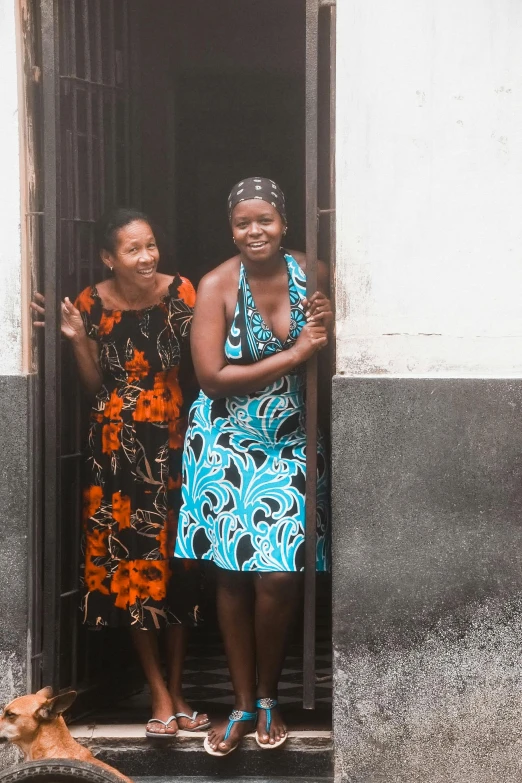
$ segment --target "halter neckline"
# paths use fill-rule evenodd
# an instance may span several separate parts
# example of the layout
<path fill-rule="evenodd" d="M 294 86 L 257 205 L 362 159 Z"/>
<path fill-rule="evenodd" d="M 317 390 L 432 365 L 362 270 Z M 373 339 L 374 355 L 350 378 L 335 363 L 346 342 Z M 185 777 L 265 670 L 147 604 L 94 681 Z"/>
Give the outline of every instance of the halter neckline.
<path fill-rule="evenodd" d="M 306 295 L 306 276 L 296 260 L 290 253 L 284 253 L 288 274 L 288 294 L 290 302 L 290 318 L 289 333 L 284 341 L 277 337 L 264 321 L 257 307 L 251 291 L 246 270 L 242 262 L 240 264 L 238 295 L 234 316 L 225 345 L 225 356 L 230 363 L 250 363 L 291 347 L 295 342 L 306 321 L 302 300 Z"/>

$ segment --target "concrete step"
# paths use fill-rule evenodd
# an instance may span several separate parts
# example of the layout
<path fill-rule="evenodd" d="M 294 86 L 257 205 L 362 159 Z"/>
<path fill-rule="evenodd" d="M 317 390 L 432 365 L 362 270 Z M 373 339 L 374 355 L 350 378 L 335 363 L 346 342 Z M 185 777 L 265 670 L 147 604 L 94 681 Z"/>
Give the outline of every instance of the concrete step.
<path fill-rule="evenodd" d="M 269 778 L 271 783 L 286 779 L 324 783 L 331 777 L 332 759 L 331 733 L 327 731 L 298 731 L 290 732 L 288 741 L 283 748 L 273 751 L 263 750 L 258 747 L 253 734 L 247 735 L 238 750 L 223 758 L 214 758 L 204 752 L 203 743 L 206 732 L 194 733 L 179 731 L 175 739 L 154 741 L 145 738 L 143 725 L 98 725 L 70 725 L 71 734 L 80 742 L 86 746 L 99 758 L 133 778 L 144 778 L 145 783 L 167 783 L 167 779 L 178 781 L 185 776 L 191 781 L 201 782 L 219 777 L 222 782 L 230 777 L 237 783 L 243 778 L 248 778 L 248 782 Z"/>
<path fill-rule="evenodd" d="M 135 777 L 135 783 L 215 783 L 217 777 L 174 777 L 146 777 Z M 295 783 L 296 778 L 284 777 L 268 777 L 255 777 L 225 778 L 219 777 L 219 783 Z M 333 778 L 320 778 L 316 777 L 312 778 L 301 778 L 298 779 L 303 783 L 333 783 Z"/>

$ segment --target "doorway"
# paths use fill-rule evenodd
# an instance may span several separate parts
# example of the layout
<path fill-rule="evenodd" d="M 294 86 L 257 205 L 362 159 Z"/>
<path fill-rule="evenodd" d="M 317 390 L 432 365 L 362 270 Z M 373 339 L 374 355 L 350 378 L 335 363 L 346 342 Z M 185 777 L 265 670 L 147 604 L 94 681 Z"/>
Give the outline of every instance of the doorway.
<path fill-rule="evenodd" d="M 259 174 L 275 179 L 287 194 L 290 247 L 304 250 L 310 219 L 305 198 L 307 13 L 310 3 L 305 0 L 219 0 L 192 0 L 182 3 L 160 0 L 42 0 L 43 108 L 51 80 L 45 65 L 53 61 L 59 74 L 59 99 L 55 116 L 59 177 L 53 198 L 52 183 L 46 182 L 46 204 L 56 203 L 55 221 L 58 239 L 56 261 L 51 258 L 52 239 L 47 239 L 43 276 L 52 297 L 72 296 L 103 273 L 93 251 L 92 224 L 101 210 L 119 202 L 141 207 L 162 229 L 162 272 L 179 271 L 197 285 L 203 274 L 234 253 L 227 221 L 226 199 L 231 186 L 242 177 Z M 72 358 L 53 341 L 51 329 L 46 332 L 46 373 L 53 378 L 57 394 L 45 400 L 47 470 L 52 474 L 52 430 L 60 435 L 60 451 L 54 475 L 44 486 L 46 507 L 45 558 L 54 558 L 55 568 L 43 575 L 44 592 L 42 634 L 43 679 L 63 688 L 73 686 L 83 693 L 79 711 L 89 710 L 101 721 L 145 722 L 148 716 L 148 696 L 138 687 L 128 688 L 133 661 L 126 635 L 115 632 L 89 633 L 79 625 L 77 580 L 83 407 L 79 390 L 71 394 Z M 293 711 L 289 723 L 330 726 L 330 599 L 328 579 L 318 580 L 316 712 L 302 711 L 302 628 L 296 632 L 283 679 L 281 701 Z M 194 633 L 187 669 L 186 694 L 199 710 L 230 709 L 231 693 L 213 610 L 210 603 L 204 628 Z M 322 194 L 331 192 L 330 166 L 324 164 Z M 45 19 L 53 21 L 53 41 L 45 38 Z M 322 232 L 323 257 L 328 258 L 327 230 Z M 324 122 L 315 130 L 324 133 Z"/>
<path fill-rule="evenodd" d="M 173 263 L 196 283 L 203 274 L 234 253 L 226 216 L 226 199 L 231 186 L 243 177 L 262 173 L 279 181 L 288 198 L 290 238 L 296 247 L 304 247 L 304 130 L 305 6 L 303 0 L 268 0 L 264 3 L 198 0 L 174 4 L 166 0 L 155 0 L 153 14 L 142 4 L 140 8 L 140 37 L 142 129 L 142 204 L 169 233 L 175 249 Z"/>

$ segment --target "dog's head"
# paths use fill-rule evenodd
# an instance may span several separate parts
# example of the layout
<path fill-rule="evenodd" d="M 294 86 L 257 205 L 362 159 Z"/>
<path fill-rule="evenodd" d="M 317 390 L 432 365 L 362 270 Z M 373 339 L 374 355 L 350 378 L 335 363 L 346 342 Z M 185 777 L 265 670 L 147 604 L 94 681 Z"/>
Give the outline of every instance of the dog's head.
<path fill-rule="evenodd" d="M 76 697 L 76 691 L 71 691 L 53 697 L 52 688 L 46 687 L 36 693 L 16 698 L 5 707 L 0 716 L 0 742 L 29 743 L 33 740 L 42 724 L 51 722 L 58 719 L 61 715 L 73 702 Z"/>

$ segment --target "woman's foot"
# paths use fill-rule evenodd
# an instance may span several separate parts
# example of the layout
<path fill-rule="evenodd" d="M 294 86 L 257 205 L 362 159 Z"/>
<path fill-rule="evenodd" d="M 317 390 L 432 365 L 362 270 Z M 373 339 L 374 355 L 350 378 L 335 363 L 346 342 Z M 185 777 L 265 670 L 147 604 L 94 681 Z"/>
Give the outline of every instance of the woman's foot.
<path fill-rule="evenodd" d="M 204 713 L 197 713 L 193 719 L 194 711 L 184 699 L 180 696 L 178 697 L 172 697 L 173 710 L 174 714 L 178 714 L 177 723 L 181 730 L 190 731 L 202 731 L 210 727 L 210 721 L 208 715 Z M 184 713 L 184 715 L 179 715 L 180 713 Z"/>
<path fill-rule="evenodd" d="M 174 716 L 174 712 L 173 705 L 170 699 L 164 698 L 160 698 L 152 701 L 152 717 L 147 724 L 146 729 L 147 734 L 153 734 L 175 736 L 178 730 L 178 723 Z"/>
<path fill-rule="evenodd" d="M 207 738 L 207 744 L 213 751 L 225 754 L 234 749 L 245 735 L 251 733 L 256 723 L 256 717 L 249 720 L 237 720 L 233 722 L 227 739 L 224 738 L 230 723 L 230 719 L 220 722 L 217 726 L 210 729 Z M 231 716 L 239 717 L 240 711 L 234 710 Z"/>
<path fill-rule="evenodd" d="M 272 746 L 280 744 L 287 738 L 288 734 L 287 728 L 275 700 L 262 698 L 258 700 L 257 738 L 260 745 Z M 267 731 L 268 716 L 270 713 L 270 726 Z M 266 709 L 261 706 L 263 704 L 271 709 Z M 270 707 L 271 704 L 275 705 Z"/>

